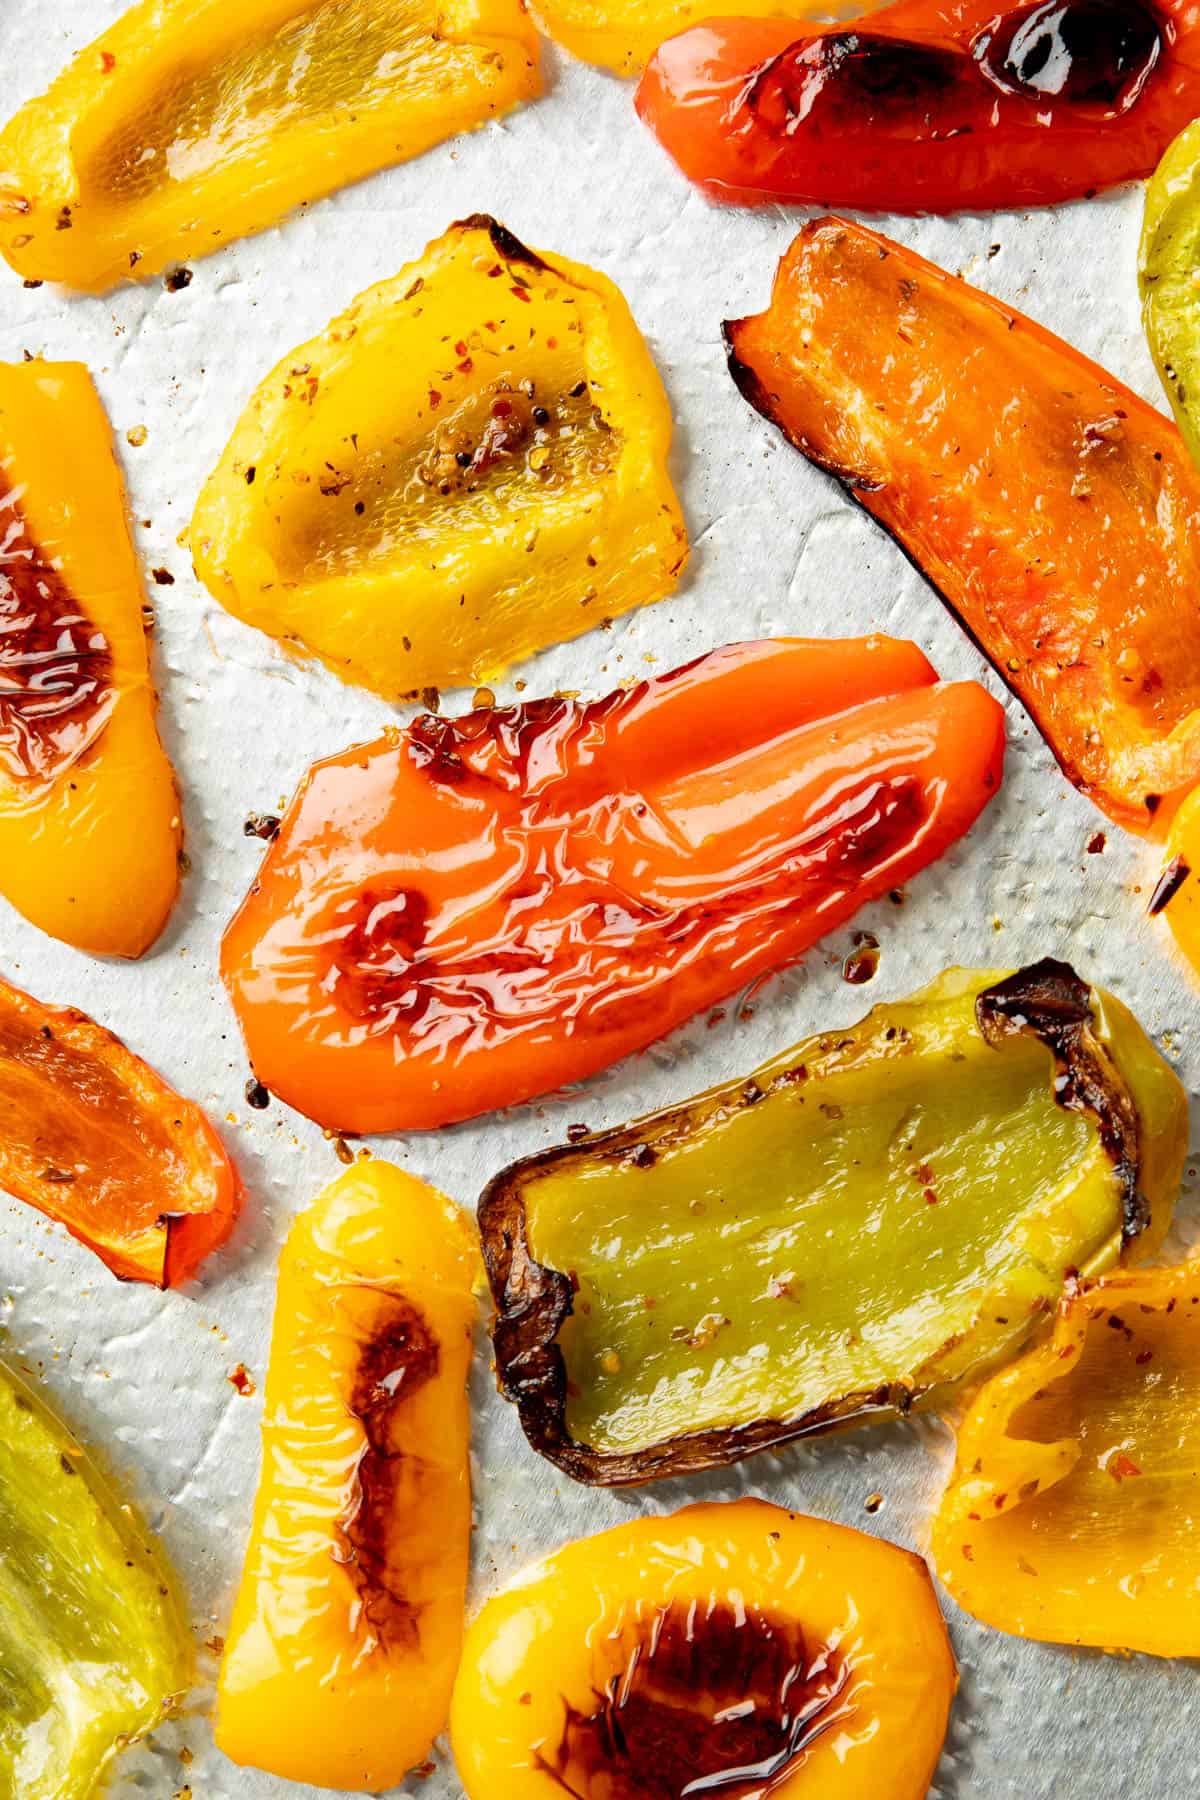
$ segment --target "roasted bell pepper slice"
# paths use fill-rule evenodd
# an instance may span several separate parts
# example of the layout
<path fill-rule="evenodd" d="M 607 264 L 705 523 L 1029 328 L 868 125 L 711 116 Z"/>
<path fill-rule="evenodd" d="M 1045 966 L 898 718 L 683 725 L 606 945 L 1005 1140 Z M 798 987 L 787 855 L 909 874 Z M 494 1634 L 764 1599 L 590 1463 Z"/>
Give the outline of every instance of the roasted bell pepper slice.
<path fill-rule="evenodd" d="M 173 905 L 179 884 L 180 810 L 173 775 L 158 738 L 146 640 L 144 591 L 127 523 L 124 491 L 106 415 L 87 371 L 81 364 L 0 364 L 0 893 L 38 927 L 86 952 L 137 958 L 157 938 Z"/>
<path fill-rule="evenodd" d="M 648 65 L 637 95 L 638 110 L 688 177 L 718 197 L 751 202 L 771 200 L 906 212 L 944 212 L 1050 204 L 1149 174 L 1172 137 L 1200 111 L 1200 49 L 1195 11 L 1188 0 L 1034 0 L 999 11 L 995 0 L 898 0 L 861 22 L 814 25 L 794 19 L 710 18 L 662 44 Z"/>
<path fill-rule="evenodd" d="M 594 702 L 555 698 L 453 718 L 424 714 L 405 730 L 315 764 L 292 803 L 251 891 L 225 934 L 221 964 L 258 1078 L 289 1104 L 330 1127 L 358 1132 L 427 1129 L 525 1100 L 599 1071 L 802 951 L 864 904 L 931 862 L 967 829 L 999 786 L 1003 752 L 1002 709 L 975 683 L 942 684 L 914 645 L 878 637 L 858 640 L 782 640 L 734 645 Z"/>
<path fill-rule="evenodd" d="M 1166 151 L 1146 191 L 1139 259 L 1139 279 L 1144 323 L 1151 353 L 1181 431 L 1194 460 L 1200 463 L 1200 432 L 1195 409 L 1200 400 L 1200 295 L 1195 280 L 1200 261 L 1200 121 L 1188 125 Z"/>
<path fill-rule="evenodd" d="M 46 94 L 28 103 L 0 134 L 0 252 L 20 275 L 96 291 L 194 257 L 274 223 L 288 211 L 505 113 L 539 91 L 537 37 L 518 0 L 240 0 L 139 0 L 65 68 Z"/>
<path fill-rule="evenodd" d="M 1031 714 L 1068 777 L 1117 823 L 1140 832 L 1160 831 L 1183 795 L 1200 779 L 1200 661 L 1194 652 L 1200 612 L 1200 478 L 1175 427 L 1131 390 L 1035 323 L 887 239 L 841 219 L 825 218 L 805 226 L 781 262 L 768 311 L 725 324 L 732 375 L 746 398 L 898 540 Z"/>
<path fill-rule="evenodd" d="M 710 16 L 705 0 L 559 0 L 532 0 L 529 10 L 544 33 L 581 59 L 624 75 L 637 75 L 663 40 Z M 822 0 L 812 0 L 808 8 L 799 0 L 730 0 L 722 12 L 749 18 L 776 17 L 786 14 L 793 18 L 809 9 L 815 17 L 829 10 Z"/>
<path fill-rule="evenodd" d="M 493 219 L 478 215 L 454 225 L 399 275 L 364 294 L 320 336 L 285 358 L 254 395 L 195 511 L 191 541 L 197 572 L 221 604 L 257 628 L 302 645 L 341 675 L 393 698 L 490 677 L 517 659 L 669 592 L 687 557 L 686 532 L 667 469 L 671 415 L 658 375 L 622 295 L 608 278 L 578 263 L 528 250 Z"/>
<path fill-rule="evenodd" d="M 78 1009 L 50 1007 L 0 979 L 0 1188 L 59 1222 L 120 1277 L 166 1287 L 183 1283 L 231 1232 L 242 1196 L 239 1178 L 217 1134 L 201 1109 L 181 1096 L 121 1041 Z"/>
<path fill-rule="evenodd" d="M 471 1227 L 450 1201 L 393 1165 L 366 1160 L 337 1179 L 293 1225 L 281 1258 L 263 1425 L 263 1462 L 250 1541 L 219 1679 L 216 1741 L 232 1760 L 317 1786 L 375 1792 L 390 1788 L 423 1759 L 446 1720 L 462 1637 L 471 1520 L 466 1383 L 477 1309 L 472 1289 L 479 1260 Z"/>
<path fill-rule="evenodd" d="M 496 1311 L 493 1328 L 497 1377 L 534 1447 L 577 1480 L 611 1485 L 695 1472 L 825 1428 L 944 1403 L 956 1384 L 1017 1350 L 1057 1298 L 1068 1270 L 1102 1271 L 1123 1253 L 1155 1248 L 1167 1227 L 1188 1140 L 1184 1090 L 1125 1007 L 1082 982 L 1067 965 L 1046 961 L 997 982 L 981 971 L 952 970 L 907 1001 L 878 1006 L 855 1028 L 806 1040 L 751 1075 L 629 1125 L 518 1162 L 491 1181 L 479 1207 L 481 1238 Z"/>
<path fill-rule="evenodd" d="M 192 1659 L 173 1580 L 140 1519 L 109 1487 L 71 1434 L 18 1375 L 0 1365 L 0 1792 L 14 1800 L 91 1800 L 119 1751 L 160 1724 L 175 1708 L 190 1684 Z"/>
<path fill-rule="evenodd" d="M 1196 1475 L 1200 1453 L 1200 1265 L 1193 1261 L 1176 1268 L 1119 1273 L 1074 1285 L 1061 1304 L 1052 1339 L 991 1380 L 977 1396 L 960 1429 L 956 1466 L 934 1522 L 933 1545 L 938 1571 L 949 1592 L 965 1609 L 997 1628 L 1034 1639 L 1171 1656 L 1200 1656 L 1200 1623 L 1194 1602 L 1200 1576 L 1195 1520 Z"/>
<path fill-rule="evenodd" d="M 453 1750 L 468 1800 L 605 1800 L 609 1796 L 766 1797 L 776 1800 L 924 1800 L 941 1750 L 958 1676 L 955 1661 L 926 1565 L 918 1556 L 863 1533 L 748 1498 L 690 1506 L 666 1517 L 643 1517 L 567 1546 L 534 1566 L 485 1606 L 468 1634 L 451 1714 Z"/>

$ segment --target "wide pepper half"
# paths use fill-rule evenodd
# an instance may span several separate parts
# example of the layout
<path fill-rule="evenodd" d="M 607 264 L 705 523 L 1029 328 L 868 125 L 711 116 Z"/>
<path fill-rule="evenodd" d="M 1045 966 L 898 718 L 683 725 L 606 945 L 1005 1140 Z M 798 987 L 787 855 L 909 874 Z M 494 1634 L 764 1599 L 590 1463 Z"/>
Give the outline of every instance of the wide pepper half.
<path fill-rule="evenodd" d="M 670 1797 L 767 1800 L 924 1800 L 938 1760 L 957 1683 L 956 1665 L 927 1568 L 921 1559 L 882 1540 L 753 1499 L 691 1506 L 666 1517 L 643 1518 L 573 1543 L 535 1565 L 485 1606 L 468 1634 L 453 1703 L 451 1742 L 468 1800 L 658 1800 Z"/>
<path fill-rule="evenodd" d="M 879 1006 L 848 1031 L 807 1039 L 747 1078 L 621 1128 L 520 1161 L 492 1181 L 480 1204 L 480 1232 L 496 1310 L 493 1331 L 497 1375 L 533 1446 L 578 1480 L 614 1485 L 697 1471 L 818 1430 L 942 1403 L 958 1383 L 1017 1350 L 1056 1301 L 1068 1270 L 1101 1271 L 1122 1254 L 1144 1254 L 1162 1241 L 1187 1146 L 1187 1103 L 1179 1082 L 1121 1003 L 1084 985 L 1066 965 L 1046 961 L 998 982 L 978 971 L 953 970 L 907 1001 Z"/>
<path fill-rule="evenodd" d="M 448 1200 L 393 1165 L 366 1160 L 336 1180 L 294 1224 L 282 1254 L 263 1423 L 263 1462 L 250 1541 L 219 1679 L 216 1742 L 233 1760 L 316 1786 L 373 1792 L 391 1788 L 424 1759 L 446 1720 L 462 1637 L 471 1521 L 466 1383 L 477 1309 L 472 1289 L 479 1258 L 469 1223 Z"/>
<path fill-rule="evenodd" d="M 95 290 L 150 273 L 270 225 L 300 203 L 317 198 L 506 112 L 539 91 L 536 33 L 517 0 L 239 0 L 140 0 L 73 60 L 44 95 L 28 103 L 0 134 L 0 253 L 21 276 Z"/>
<path fill-rule="evenodd" d="M 303 646 L 340 674 L 392 698 L 487 677 L 548 644 L 571 638 L 673 588 L 687 555 L 687 536 L 667 469 L 670 408 L 647 349 L 620 291 L 602 273 L 525 247 L 494 220 L 481 214 L 454 225 L 399 275 L 364 294 L 321 335 L 286 357 L 255 393 L 196 509 L 190 537 L 197 571 L 217 599 L 249 624 Z"/>
<path fill-rule="evenodd" d="M 231 1232 L 241 1200 L 241 1182 L 217 1134 L 200 1107 L 184 1099 L 116 1037 L 77 1009 L 47 1006 L 0 979 L 0 1188 L 57 1221 L 98 1255 L 117 1276 L 165 1287 L 182 1283 Z"/>
<path fill-rule="evenodd" d="M 1112 818 L 1135 832 L 1159 831 L 1200 775 L 1200 477 L 1176 428 L 1130 389 L 1036 323 L 889 240 L 848 221 L 825 217 L 804 227 L 780 263 L 768 311 L 725 324 L 732 375 L 747 399 L 897 539 L 1029 711 L 1068 777 Z"/>
<path fill-rule="evenodd" d="M 139 957 L 159 935 L 177 896 L 181 839 L 180 806 L 173 775 L 158 737 L 146 638 L 144 590 L 128 527 L 124 489 L 104 408 L 83 364 L 35 362 L 0 366 L 0 893 L 41 929 L 89 953 Z"/>
<path fill-rule="evenodd" d="M 956 1466 L 934 1522 L 933 1550 L 940 1577 L 958 1603 L 987 1623 L 1024 1637 L 1183 1658 L 1200 1656 L 1200 1558 L 1195 1527 L 1195 1496 L 1200 1457 L 1200 1265 L 1192 1262 L 1176 1268 L 1121 1273 L 1075 1285 L 1062 1302 L 1053 1338 L 985 1385 L 960 1428 Z"/>
<path fill-rule="evenodd" d="M 1004 208 L 1059 202 L 1150 173 L 1169 140 L 1200 111 L 1200 9 L 1194 0 L 1039 0 L 998 11 L 995 0 L 898 0 L 861 23 L 813 25 L 794 19 L 710 18 L 662 44 L 648 65 L 637 95 L 638 110 L 688 176 L 719 197 L 916 212 Z"/>
<path fill-rule="evenodd" d="M 191 1652 L 173 1582 L 152 1540 L 128 1504 L 112 1492 L 72 1435 L 19 1377 L 0 1365 L 0 1792 L 10 1800 L 93 1800 L 119 1751 L 163 1722 L 184 1696 L 191 1680 Z"/>
<path fill-rule="evenodd" d="M 587 703 L 560 697 L 453 718 L 433 715 L 314 766 L 291 804 L 251 891 L 225 934 L 221 964 L 259 1080 L 323 1125 L 359 1132 L 432 1128 L 526 1099 L 599 1071 L 809 947 L 818 937 L 937 857 L 968 828 L 999 786 L 1004 749 L 1001 707 L 976 683 L 942 684 L 914 645 L 879 637 L 859 640 L 780 640 L 727 646 L 677 670 Z"/>

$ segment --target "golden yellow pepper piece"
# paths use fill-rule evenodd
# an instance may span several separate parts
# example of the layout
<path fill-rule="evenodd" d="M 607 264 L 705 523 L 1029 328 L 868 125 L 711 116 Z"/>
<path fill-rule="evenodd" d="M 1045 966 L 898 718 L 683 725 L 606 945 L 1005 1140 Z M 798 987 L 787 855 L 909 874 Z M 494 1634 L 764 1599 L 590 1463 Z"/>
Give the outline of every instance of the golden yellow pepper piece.
<path fill-rule="evenodd" d="M 625 301 L 611 280 L 582 265 L 527 249 L 492 218 L 479 215 L 453 226 L 397 277 L 366 292 L 319 337 L 289 355 L 256 391 L 196 509 L 191 539 L 198 575 L 228 610 L 264 631 L 297 642 L 345 677 L 395 699 L 428 685 L 449 686 L 482 679 L 548 644 L 566 640 L 672 588 L 687 555 L 686 532 L 666 468 L 671 414 L 659 378 Z"/>
<path fill-rule="evenodd" d="M 372 1159 L 336 1179 L 293 1226 L 282 1255 L 265 1403 L 262 1470 L 245 1566 L 219 1678 L 216 1742 L 232 1760 L 317 1786 L 371 1791 L 390 1788 L 423 1759 L 445 1722 L 461 1644 L 471 1522 L 466 1381 L 471 1357 L 477 1251 L 468 1222 L 448 1200 L 395 1166 Z"/>
<path fill-rule="evenodd" d="M 637 75 L 662 41 L 714 16 L 713 6 L 701 0 L 619 0 L 613 5 L 604 0 L 531 0 L 530 11 L 545 34 L 580 58 L 626 76 Z M 817 0 L 727 0 L 716 9 L 719 17 L 786 17 L 797 20 L 829 17 L 837 8 Z M 854 7 L 856 14 L 869 8 Z"/>
<path fill-rule="evenodd" d="M 136 958 L 157 938 L 173 905 L 178 886 L 181 825 L 173 774 L 158 737 L 145 631 L 145 595 L 126 517 L 124 489 L 102 403 L 83 364 L 35 362 L 0 366 L 0 893 L 38 927 L 83 951 Z"/>
<path fill-rule="evenodd" d="M 211 251 L 224 242 L 261 230 L 292 209 L 503 114 L 539 91 L 537 36 L 516 0 L 178 0 L 139 0 L 64 70 L 47 93 L 23 107 L 0 135 L 0 252 L 21 275 L 93 290 Z"/>
<path fill-rule="evenodd" d="M 1023 1637 L 1169 1656 L 1200 1656 L 1200 1543 L 1195 1528 L 1197 1472 L 1200 1468 L 1200 1263 L 1177 1268 L 1115 1273 L 1077 1286 L 1063 1300 L 1052 1339 L 991 1380 L 978 1394 L 960 1430 L 956 1467 L 935 1521 L 932 1548 L 941 1578 L 958 1603 L 987 1623 Z"/>

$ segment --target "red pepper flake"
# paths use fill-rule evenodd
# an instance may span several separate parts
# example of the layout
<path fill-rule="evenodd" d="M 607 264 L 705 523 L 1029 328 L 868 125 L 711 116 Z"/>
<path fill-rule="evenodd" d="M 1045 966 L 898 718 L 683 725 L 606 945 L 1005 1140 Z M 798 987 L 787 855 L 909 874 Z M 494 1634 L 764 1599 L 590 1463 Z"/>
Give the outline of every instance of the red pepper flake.
<path fill-rule="evenodd" d="M 471 373 L 474 367 L 473 359 L 467 356 L 456 365 L 459 372 L 466 374 Z"/>
<path fill-rule="evenodd" d="M 1142 1470 L 1122 1451 L 1108 1464 L 1107 1471 L 1117 1482 L 1141 1476 Z"/>
<path fill-rule="evenodd" d="M 1106 834 L 1102 831 L 1097 831 L 1089 838 L 1086 848 L 1088 855 L 1094 855 L 1102 853 L 1106 847 Z"/>
<path fill-rule="evenodd" d="M 253 1395 L 256 1391 L 256 1385 L 243 1363 L 239 1363 L 228 1377 L 228 1381 L 241 1396 L 248 1397 Z"/>
<path fill-rule="evenodd" d="M 1148 1348 L 1138 1354 L 1135 1359 L 1136 1366 L 1144 1366 L 1151 1362 L 1153 1358 L 1153 1350 Z"/>
<path fill-rule="evenodd" d="M 512 295 L 527 304 L 531 303 L 529 294 L 522 288 L 512 284 L 510 291 Z"/>
<path fill-rule="evenodd" d="M 468 353 L 468 346 L 466 342 L 460 339 L 454 346 L 455 355 L 459 357 L 465 357 Z"/>
<path fill-rule="evenodd" d="M 930 1205 L 937 1204 L 938 1200 L 938 1195 L 934 1189 L 928 1187 L 923 1190 L 924 1200 Z"/>
<path fill-rule="evenodd" d="M 965 1543 L 962 1547 L 962 1553 L 965 1559 L 970 1562 L 974 1562 L 974 1551 L 972 1546 Z"/>
<path fill-rule="evenodd" d="M 102 72 L 106 74 L 111 73 L 116 66 L 116 57 L 110 51 L 102 50 L 99 54 L 100 67 Z"/>
<path fill-rule="evenodd" d="M 443 397 L 440 391 L 432 389 L 428 390 L 428 402 L 431 409 L 436 410 L 440 405 Z"/>

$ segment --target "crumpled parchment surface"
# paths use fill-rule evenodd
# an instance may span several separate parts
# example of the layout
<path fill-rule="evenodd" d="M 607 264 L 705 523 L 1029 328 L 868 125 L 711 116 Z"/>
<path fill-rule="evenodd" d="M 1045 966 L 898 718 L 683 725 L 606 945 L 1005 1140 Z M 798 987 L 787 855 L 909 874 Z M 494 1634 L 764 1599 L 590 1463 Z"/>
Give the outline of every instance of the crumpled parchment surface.
<path fill-rule="evenodd" d="M 884 631 L 916 639 L 944 675 L 999 684 L 900 551 L 743 403 L 724 371 L 719 322 L 761 306 L 798 214 L 716 208 L 691 189 L 635 117 L 631 86 L 547 50 L 548 94 L 511 118 L 309 207 L 281 227 L 194 264 L 193 284 L 173 294 L 158 280 L 98 299 L 30 289 L 0 270 L 0 354 L 86 360 L 111 411 L 145 569 L 168 569 L 175 585 L 153 586 L 163 731 L 182 783 L 190 872 L 166 936 L 140 966 L 103 965 L 50 941 L 0 903 L 0 972 L 47 1000 L 82 1005 L 211 1111 L 250 1189 L 241 1229 L 185 1293 L 125 1285 L 34 1211 L 0 1198 L 0 1317 L 5 1353 L 34 1372 L 159 1531 L 189 1591 L 203 1677 L 192 1712 L 123 1759 L 114 1795 L 259 1800 L 317 1794 L 229 1764 L 213 1747 L 206 1711 L 251 1509 L 277 1252 L 290 1218 L 339 1170 L 331 1142 L 276 1102 L 261 1114 L 244 1104 L 247 1062 L 216 972 L 220 931 L 251 880 L 263 846 L 242 832 L 249 811 L 277 811 L 313 758 L 374 735 L 396 712 L 321 670 L 302 667 L 218 608 L 196 581 L 177 536 L 249 393 L 276 360 L 464 214 L 489 210 L 529 243 L 598 265 L 621 285 L 656 355 L 677 416 L 674 468 L 695 548 L 690 574 L 676 595 L 520 668 L 528 698 L 565 686 L 591 695 L 738 637 Z M 1007 700 L 1010 751 L 1004 789 L 963 845 L 911 883 L 904 906 L 875 905 L 711 1029 L 696 1024 L 577 1090 L 473 1125 L 373 1145 L 470 1207 L 487 1177 L 511 1159 L 563 1139 L 568 1124 L 609 1125 L 745 1071 L 808 1031 L 840 1026 L 955 963 L 1013 965 L 1053 952 L 1125 998 L 1194 1086 L 1200 1001 L 1162 926 L 1143 917 L 1158 858 L 1110 826 L 1066 784 L 1021 708 Z M 963 1680 L 935 1790 L 945 1800 L 1034 1800 L 1067 1794 L 1185 1800 L 1200 1784 L 1197 1677 L 1193 1667 L 1029 1645 L 979 1627 L 948 1607 Z M 475 1381 L 476 1602 L 533 1555 L 641 1512 L 666 1512 L 691 1499 L 752 1492 L 919 1547 L 953 1446 L 950 1428 L 934 1420 L 881 1426 L 755 1458 L 730 1472 L 623 1495 L 580 1490 L 532 1454 L 493 1388 L 482 1334 Z M 1040 213 L 883 222 L 883 229 L 1050 325 L 1162 405 L 1140 329 L 1134 278 L 1140 190 Z M 5 0 L 0 12 L 0 112 L 7 116 L 121 11 L 121 0 Z M 875 931 L 883 950 L 870 987 L 846 986 L 839 969 L 855 928 Z M 397 1791 L 444 1800 L 462 1794 L 443 1744 L 435 1773 Z M 228 1379 L 242 1362 L 259 1388 L 244 1398 Z"/>

